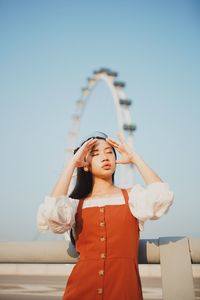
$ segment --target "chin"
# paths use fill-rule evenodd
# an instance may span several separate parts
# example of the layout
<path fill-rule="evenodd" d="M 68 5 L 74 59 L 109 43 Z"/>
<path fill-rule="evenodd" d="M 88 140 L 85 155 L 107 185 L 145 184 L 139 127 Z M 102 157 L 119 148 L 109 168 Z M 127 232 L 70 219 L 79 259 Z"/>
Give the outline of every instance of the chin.
<path fill-rule="evenodd" d="M 104 170 L 103 174 L 102 172 L 101 175 L 105 178 L 110 178 L 113 174 L 113 173 L 116 171 L 111 169 L 109 170 Z"/>

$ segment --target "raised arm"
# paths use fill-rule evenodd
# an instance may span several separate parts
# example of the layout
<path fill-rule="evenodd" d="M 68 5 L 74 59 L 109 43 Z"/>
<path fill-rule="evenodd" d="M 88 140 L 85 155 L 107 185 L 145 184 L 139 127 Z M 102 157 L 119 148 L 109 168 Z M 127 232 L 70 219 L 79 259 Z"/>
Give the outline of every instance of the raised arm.
<path fill-rule="evenodd" d="M 118 164 L 127 164 L 131 163 L 135 164 L 143 179 L 146 184 L 149 184 L 155 182 L 162 182 L 161 178 L 155 173 L 133 149 L 127 144 L 125 140 L 122 136 L 121 134 L 118 134 L 120 141 L 112 140 L 114 139 L 108 138 L 106 139 L 108 143 L 110 143 L 121 155 L 120 159 L 115 161 Z"/>
<path fill-rule="evenodd" d="M 71 179 L 74 171 L 76 167 L 82 167 L 86 165 L 86 163 L 85 156 L 86 156 L 88 152 L 95 143 L 97 139 L 90 139 L 81 146 L 75 154 L 69 163 L 64 170 L 62 174 L 56 183 L 54 187 L 50 196 L 54 197 L 63 195 L 67 195 Z"/>
<path fill-rule="evenodd" d="M 76 167 L 74 159 L 72 159 L 64 169 L 64 170 L 60 177 L 56 183 L 50 195 L 51 197 L 55 197 L 63 195 L 67 195 L 69 187 L 73 173 Z"/>
<path fill-rule="evenodd" d="M 150 184 L 156 182 L 163 182 L 159 176 L 155 173 L 139 155 L 139 154 L 134 151 L 132 153 L 132 157 L 130 162 L 134 164 L 137 168 L 137 169 L 140 173 L 143 179 L 146 184 Z"/>
<path fill-rule="evenodd" d="M 79 147 L 73 157 L 64 170 L 54 187 L 51 194 L 45 197 L 44 202 L 39 205 L 37 216 L 37 226 L 40 231 L 45 231 L 51 229 L 55 233 L 63 233 L 69 229 L 74 225 L 75 221 L 75 216 L 78 203 L 78 199 L 73 199 L 68 196 L 68 191 L 74 170 L 77 167 L 84 167 L 87 163 L 85 157 L 90 149 L 96 141 L 96 139 L 86 141 L 80 148 Z"/>
<path fill-rule="evenodd" d="M 167 213 L 167 212 L 173 201 L 174 197 L 174 193 L 170 189 L 168 182 L 163 182 L 159 176 L 149 167 L 139 155 L 137 152 L 130 148 L 121 135 L 119 135 L 120 141 L 116 141 L 112 139 L 108 138 L 107 141 L 118 150 L 121 155 L 120 159 L 115 161 L 117 163 L 126 164 L 131 163 L 135 164 L 143 179 L 147 186 L 145 187 L 139 184 L 136 184 L 132 187 L 128 189 L 129 193 L 129 204 L 132 214 L 139 220 L 139 224 L 140 230 L 143 230 L 144 222 L 148 220 L 156 220 L 160 218 L 163 214 Z"/>

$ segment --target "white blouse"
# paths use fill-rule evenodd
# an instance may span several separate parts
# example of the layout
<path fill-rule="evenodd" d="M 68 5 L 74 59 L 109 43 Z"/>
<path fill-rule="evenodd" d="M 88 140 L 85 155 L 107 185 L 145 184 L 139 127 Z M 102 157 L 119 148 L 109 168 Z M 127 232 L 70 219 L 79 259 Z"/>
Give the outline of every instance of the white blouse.
<path fill-rule="evenodd" d="M 170 189 L 169 184 L 165 182 L 156 182 L 149 184 L 145 187 L 140 184 L 133 185 L 129 192 L 129 205 L 131 213 L 137 218 L 140 231 L 144 231 L 144 223 L 148 220 L 154 220 L 159 219 L 162 215 L 167 213 L 174 199 L 174 193 Z M 37 214 L 37 227 L 40 232 L 43 232 L 47 230 L 51 230 L 55 233 L 63 233 L 75 227 L 75 216 L 79 200 L 77 199 L 73 199 L 66 195 L 62 195 L 57 197 L 49 196 L 45 196 L 44 202 L 40 204 Z M 125 204 L 123 194 L 111 197 L 95 198 L 93 200 L 85 199 L 83 203 L 82 209 L 92 207 L 110 205 L 118 205 Z M 49 221 L 54 221 L 58 224 L 52 223 Z"/>

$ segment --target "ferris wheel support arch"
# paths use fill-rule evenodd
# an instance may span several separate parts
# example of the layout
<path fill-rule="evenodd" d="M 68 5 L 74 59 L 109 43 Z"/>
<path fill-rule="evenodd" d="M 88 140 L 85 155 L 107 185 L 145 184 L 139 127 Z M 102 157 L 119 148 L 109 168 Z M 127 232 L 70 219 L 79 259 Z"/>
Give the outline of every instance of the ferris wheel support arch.
<path fill-rule="evenodd" d="M 104 81 L 109 89 L 112 97 L 117 117 L 118 132 L 120 132 L 130 147 L 133 148 L 133 133 L 136 129 L 136 126 L 133 124 L 130 111 L 130 107 L 132 103 L 132 101 L 126 97 L 125 90 L 124 92 L 125 83 L 120 81 L 115 80 L 118 75 L 117 73 L 105 68 L 102 68 L 98 71 L 94 71 L 92 77 L 88 78 L 88 83 L 86 87 L 82 88 L 82 93 L 81 98 L 76 101 L 75 106 L 75 112 L 72 116 L 72 123 L 70 129 L 68 133 L 68 142 L 67 155 L 66 164 L 73 155 L 73 151 L 77 146 L 77 142 L 78 134 L 80 129 L 81 119 L 88 101 L 89 96 L 99 81 Z M 119 184 L 124 187 L 130 187 L 133 183 L 133 164 L 127 165 L 120 165 L 120 173 Z"/>

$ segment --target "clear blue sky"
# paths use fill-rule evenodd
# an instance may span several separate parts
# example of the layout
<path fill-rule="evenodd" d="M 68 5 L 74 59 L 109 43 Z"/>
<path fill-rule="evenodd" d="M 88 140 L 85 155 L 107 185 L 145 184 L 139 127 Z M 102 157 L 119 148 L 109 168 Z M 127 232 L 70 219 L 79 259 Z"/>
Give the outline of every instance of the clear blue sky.
<path fill-rule="evenodd" d="M 199 216 L 200 200 L 200 190 L 199 177 L 200 161 L 199 157 L 200 149 L 199 135 L 200 121 L 199 115 L 200 107 L 200 43 L 199 39 L 200 27 L 200 1 L 131 1 L 127 0 L 75 1 L 53 1 L 49 0 L 21 1 L 0 0 L 0 120 L 1 124 L 0 171 L 1 186 L 0 193 L 1 204 L 0 215 L 0 240 L 32 240 L 36 234 L 36 215 L 38 207 L 46 194 L 50 193 L 63 168 L 66 153 L 67 139 L 71 116 L 74 111 L 74 102 L 80 97 L 82 88 L 93 71 L 101 67 L 107 67 L 119 72 L 119 79 L 126 82 L 126 95 L 134 101 L 131 111 L 134 122 L 137 126 L 134 138 L 134 147 L 143 158 L 159 175 L 164 181 L 168 182 L 175 194 L 174 204 L 168 214 L 157 221 L 148 221 L 140 238 L 156 238 L 160 236 L 200 236 Z M 100 84 L 91 97 L 82 122 L 82 133 L 97 129 L 110 131 L 115 138 L 117 127 L 113 116 L 110 129 L 109 119 L 113 112 L 112 100 L 105 85 Z M 136 181 L 143 182 L 136 171 Z M 103 114 L 97 112 L 104 112 L 104 126 L 100 117 Z"/>

